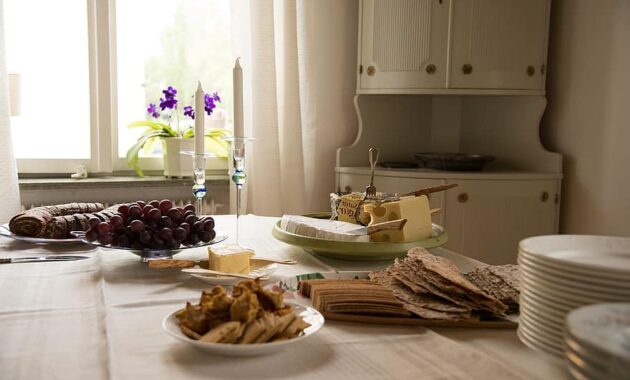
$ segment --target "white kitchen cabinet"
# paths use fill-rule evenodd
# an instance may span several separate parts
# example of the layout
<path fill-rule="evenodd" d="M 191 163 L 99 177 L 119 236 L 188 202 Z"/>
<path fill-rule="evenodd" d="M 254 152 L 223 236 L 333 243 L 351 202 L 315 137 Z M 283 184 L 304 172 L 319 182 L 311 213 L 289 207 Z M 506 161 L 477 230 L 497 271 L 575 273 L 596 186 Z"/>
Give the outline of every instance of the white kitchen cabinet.
<path fill-rule="evenodd" d="M 489 89 L 513 89 L 542 90 L 544 86 L 544 68 L 546 60 L 549 7 L 549 0 L 453 0 L 451 23 L 452 36 L 450 54 L 450 88 Z"/>
<path fill-rule="evenodd" d="M 396 88 L 443 88 L 446 80 L 447 62 L 448 25 L 450 0 L 364 0 L 360 17 L 362 26 L 360 59 L 361 63 L 360 88 L 371 89 Z"/>
<path fill-rule="evenodd" d="M 530 236 L 554 234 L 558 233 L 558 220 L 559 182 L 555 180 L 509 180 L 505 181 L 453 180 L 459 187 L 446 192 L 446 204 L 444 212 L 444 225 L 450 237 L 445 247 L 489 264 L 500 264 L 515 263 L 518 252 L 518 243 L 523 239 Z"/>
<path fill-rule="evenodd" d="M 544 94 L 545 72 L 549 17 L 550 0 L 362 0 L 360 9 L 357 94 L 529 94 Z"/>
<path fill-rule="evenodd" d="M 516 263 L 519 241 L 530 236 L 558 233 L 558 224 L 560 181 L 561 175 L 546 173 L 491 172 L 481 173 L 470 172 L 406 171 L 377 170 L 374 183 L 379 191 L 404 193 L 426 187 L 447 183 L 457 183 L 458 187 L 441 193 L 431 194 L 430 205 L 432 209 L 438 208 L 442 210 L 433 216 L 433 221 L 445 227 L 449 237 L 445 247 L 472 258 L 491 264 Z M 362 167 L 337 167 L 339 186 L 342 191 L 363 191 L 369 183 L 369 169 Z"/>

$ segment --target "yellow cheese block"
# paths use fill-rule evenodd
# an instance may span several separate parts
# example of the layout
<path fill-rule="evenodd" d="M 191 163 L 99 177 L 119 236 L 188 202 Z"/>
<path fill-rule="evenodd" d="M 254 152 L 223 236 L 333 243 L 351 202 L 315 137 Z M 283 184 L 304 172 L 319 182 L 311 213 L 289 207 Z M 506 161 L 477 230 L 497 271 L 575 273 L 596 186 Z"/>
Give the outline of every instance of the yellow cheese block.
<path fill-rule="evenodd" d="M 417 197 L 404 197 L 397 201 L 380 204 L 364 204 L 364 211 L 370 215 L 371 219 L 369 225 L 400 219 L 407 219 L 407 222 L 402 230 L 391 230 L 378 232 L 371 235 L 372 241 L 379 242 L 400 242 L 421 240 L 430 237 L 432 232 L 432 226 L 430 210 L 427 196 L 419 196 Z"/>
<path fill-rule="evenodd" d="M 217 271 L 232 273 L 248 274 L 251 272 L 250 263 L 250 257 L 254 256 L 254 251 L 235 245 L 228 245 L 224 246 L 208 247 L 209 259 L 209 269 Z"/>

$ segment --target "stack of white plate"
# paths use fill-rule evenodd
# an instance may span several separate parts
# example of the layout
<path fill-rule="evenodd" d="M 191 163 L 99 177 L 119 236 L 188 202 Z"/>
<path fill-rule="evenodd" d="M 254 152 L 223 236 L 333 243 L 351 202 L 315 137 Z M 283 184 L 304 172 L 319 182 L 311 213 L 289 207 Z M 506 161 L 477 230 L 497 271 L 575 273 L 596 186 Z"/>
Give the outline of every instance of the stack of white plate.
<path fill-rule="evenodd" d="M 609 380 L 630 378 L 630 303 L 609 303 L 582 307 L 571 312 L 567 317 L 566 321 L 565 340 L 566 344 L 565 359 L 569 372 L 575 379 L 605 379 Z"/>
<path fill-rule="evenodd" d="M 569 312 L 582 306 L 599 303 L 622 302 L 630 302 L 630 238 L 577 235 L 554 235 L 529 238 L 520 242 L 518 259 L 521 277 L 520 316 L 518 334 L 521 340 L 530 347 L 560 357 L 564 357 L 564 332 L 565 318 Z"/>

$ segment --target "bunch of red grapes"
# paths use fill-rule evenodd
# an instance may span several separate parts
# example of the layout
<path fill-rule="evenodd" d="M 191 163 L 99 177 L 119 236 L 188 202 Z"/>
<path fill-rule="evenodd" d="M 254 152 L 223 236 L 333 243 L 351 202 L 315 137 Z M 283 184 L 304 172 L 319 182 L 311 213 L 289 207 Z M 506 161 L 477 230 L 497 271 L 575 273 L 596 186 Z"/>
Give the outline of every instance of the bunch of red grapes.
<path fill-rule="evenodd" d="M 101 244 L 134 249 L 178 249 L 182 245 L 189 246 L 212 241 L 216 236 L 214 219 L 210 217 L 197 218 L 193 204 L 189 204 L 182 208 L 174 207 L 171 200 L 152 200 L 148 204 L 142 201 L 120 205 L 115 215 L 105 222 L 95 217 L 89 219 L 89 228 L 85 236 L 89 242 L 97 241 Z"/>

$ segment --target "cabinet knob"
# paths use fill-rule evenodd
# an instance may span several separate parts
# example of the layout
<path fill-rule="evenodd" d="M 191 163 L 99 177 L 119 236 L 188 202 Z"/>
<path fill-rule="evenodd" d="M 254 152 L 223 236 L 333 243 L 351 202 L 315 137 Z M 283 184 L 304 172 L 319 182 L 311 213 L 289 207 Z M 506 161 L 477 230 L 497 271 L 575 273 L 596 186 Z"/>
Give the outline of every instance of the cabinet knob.
<path fill-rule="evenodd" d="M 459 195 L 458 193 L 457 200 L 461 203 L 466 203 L 468 201 L 469 197 L 467 193 L 460 193 Z"/>
<path fill-rule="evenodd" d="M 425 70 L 426 70 L 427 74 L 431 75 L 435 73 L 436 71 L 436 66 L 433 64 L 428 64 Z"/>
<path fill-rule="evenodd" d="M 540 197 L 540 200 L 543 202 L 547 202 L 549 198 L 549 193 L 545 191 L 544 193 L 543 191 Z"/>
<path fill-rule="evenodd" d="M 530 77 L 535 75 L 535 67 L 531 65 L 529 67 L 528 65 L 526 72 L 527 70 L 527 75 L 530 76 Z"/>
<path fill-rule="evenodd" d="M 468 75 L 472 73 L 473 69 L 472 65 L 470 64 L 464 64 L 462 67 L 462 72 L 466 75 Z"/>
<path fill-rule="evenodd" d="M 374 76 L 376 70 L 374 66 L 368 66 L 367 71 L 368 76 Z"/>

